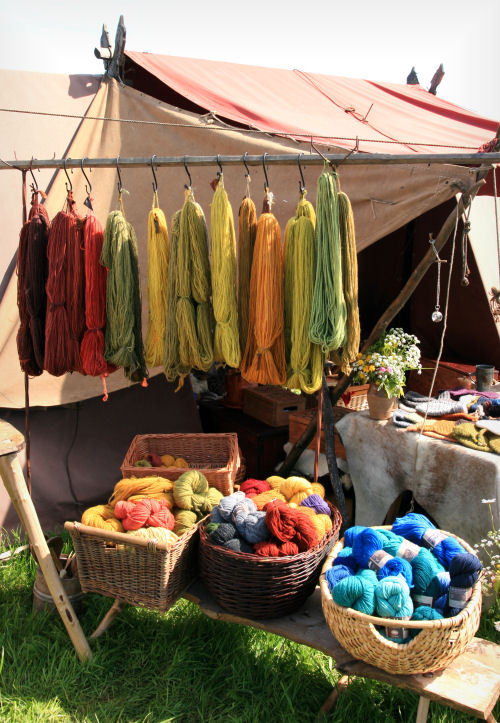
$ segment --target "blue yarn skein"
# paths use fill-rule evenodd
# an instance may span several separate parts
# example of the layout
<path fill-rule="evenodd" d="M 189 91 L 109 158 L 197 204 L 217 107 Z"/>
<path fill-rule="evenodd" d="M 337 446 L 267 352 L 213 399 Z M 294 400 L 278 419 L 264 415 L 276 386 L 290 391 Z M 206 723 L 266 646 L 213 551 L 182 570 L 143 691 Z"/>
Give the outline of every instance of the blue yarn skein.
<path fill-rule="evenodd" d="M 414 609 L 412 600 L 411 600 L 409 587 L 402 577 L 398 575 L 399 576 L 387 577 L 379 581 L 375 588 L 375 604 L 376 614 L 381 617 L 394 618 L 398 618 L 411 617 Z"/>
<path fill-rule="evenodd" d="M 422 605 L 415 608 L 411 620 L 420 621 L 442 619 L 443 615 L 436 609 L 426 605 Z"/>
<path fill-rule="evenodd" d="M 359 565 L 366 568 L 372 555 L 376 552 L 383 550 L 384 538 L 376 531 L 368 528 L 355 535 L 353 543 L 353 555 Z M 391 557 L 378 571 L 377 575 L 379 579 L 389 576 L 401 575 L 410 587 L 412 584 L 412 570 L 410 564 L 405 560 Z"/>
<path fill-rule="evenodd" d="M 242 538 L 252 545 L 257 542 L 266 541 L 270 538 L 271 534 L 266 524 L 266 512 L 257 510 L 249 512 L 245 506 L 237 504 L 233 510 L 232 519 L 238 531 Z"/>
<path fill-rule="evenodd" d="M 223 522 L 224 522 L 224 520 L 220 513 L 219 508 L 217 505 L 216 507 L 212 508 L 211 512 L 210 513 L 210 522 L 216 523 L 219 524 Z"/>
<path fill-rule="evenodd" d="M 480 573 L 482 569 L 482 563 L 476 555 L 469 553 L 457 555 L 452 559 L 450 566 L 450 585 L 448 594 L 449 614 L 451 616 L 457 615 L 466 605 L 468 601 L 467 591 L 472 588 L 479 578 Z M 457 598 L 463 600 L 461 606 L 452 606 L 452 602 Z"/>
<path fill-rule="evenodd" d="M 229 540 L 237 537 L 237 532 L 236 528 L 232 523 L 224 522 L 219 524 L 218 528 L 210 534 L 211 541 L 215 544 L 222 545 Z"/>
<path fill-rule="evenodd" d="M 341 580 L 347 577 L 352 576 L 352 571 L 347 566 L 343 565 L 336 565 L 327 570 L 325 575 L 330 591 L 332 591 L 336 584 Z"/>
<path fill-rule="evenodd" d="M 345 607 L 350 607 L 363 613 L 370 615 L 374 613 L 375 605 L 375 597 L 374 593 L 377 583 L 376 575 L 373 571 L 363 570 L 356 574 L 344 578 L 337 583 L 332 591 L 332 598 L 338 604 Z"/>
<path fill-rule="evenodd" d="M 435 599 L 434 598 L 433 608 L 439 612 L 445 618 L 448 605 L 448 596 L 449 595 L 445 594 Z"/>
<path fill-rule="evenodd" d="M 332 564 L 334 566 L 339 565 L 343 565 L 347 566 L 351 570 L 353 574 L 357 571 L 359 566 L 352 554 L 352 548 L 348 547 L 344 547 L 344 548 L 340 550 Z"/>
<path fill-rule="evenodd" d="M 223 521 L 230 521 L 233 508 L 238 503 L 243 502 L 246 498 L 244 492 L 238 491 L 230 495 L 221 499 L 218 506 L 220 516 L 222 517 Z"/>
<path fill-rule="evenodd" d="M 331 517 L 331 511 L 327 503 L 322 499 L 320 495 L 316 494 L 312 494 L 300 502 L 300 506 L 304 506 L 309 507 L 315 510 L 317 514 L 325 514 Z"/>
<path fill-rule="evenodd" d="M 410 512 L 402 518 L 397 518 L 392 527 L 392 531 L 417 544 L 425 543 L 424 535 L 429 531 L 437 529 L 426 516 L 419 513 Z M 452 560 L 455 555 L 465 553 L 465 551 L 461 544 L 453 537 L 447 536 L 431 549 L 434 554 L 442 565 L 448 569 Z"/>
<path fill-rule="evenodd" d="M 345 547 L 349 547 L 352 548 L 352 545 L 355 538 L 360 532 L 368 528 L 366 526 L 356 525 L 345 530 L 344 535 L 344 543 Z"/>
<path fill-rule="evenodd" d="M 254 553 L 253 547 L 247 543 L 244 539 L 238 538 L 232 538 L 224 543 L 222 547 L 238 552 L 250 553 Z"/>

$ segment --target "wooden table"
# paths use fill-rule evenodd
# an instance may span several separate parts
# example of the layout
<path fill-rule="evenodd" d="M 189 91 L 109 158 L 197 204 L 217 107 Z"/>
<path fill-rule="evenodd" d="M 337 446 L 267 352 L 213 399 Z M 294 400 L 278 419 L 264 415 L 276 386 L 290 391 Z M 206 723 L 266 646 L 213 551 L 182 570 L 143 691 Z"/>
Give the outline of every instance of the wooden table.
<path fill-rule="evenodd" d="M 326 714 L 335 704 L 340 693 L 354 677 L 359 676 L 381 681 L 417 693 L 420 697 L 416 721 L 422 723 L 426 720 L 429 704 L 432 700 L 493 723 L 492 710 L 500 694 L 500 645 L 475 637 L 464 653 L 443 670 L 432 673 L 413 675 L 393 675 L 353 658 L 338 642 L 327 625 L 322 612 L 320 591 L 319 586 L 298 612 L 281 618 L 260 621 L 242 617 L 224 611 L 210 596 L 201 582 L 197 580 L 182 597 L 200 606 L 201 611 L 212 619 L 249 626 L 281 636 L 316 649 L 333 658 L 336 667 L 343 675 L 321 709 L 321 713 Z"/>

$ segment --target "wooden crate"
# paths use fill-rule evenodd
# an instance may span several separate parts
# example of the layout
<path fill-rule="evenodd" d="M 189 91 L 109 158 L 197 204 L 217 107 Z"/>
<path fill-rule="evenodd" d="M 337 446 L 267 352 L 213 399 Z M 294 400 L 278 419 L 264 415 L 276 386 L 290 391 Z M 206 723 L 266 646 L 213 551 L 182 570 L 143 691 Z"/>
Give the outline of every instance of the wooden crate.
<path fill-rule="evenodd" d="M 307 410 L 304 412 L 291 412 L 289 415 L 289 442 L 293 444 L 299 439 L 309 424 L 312 417 L 316 414 L 316 410 Z M 334 446 L 336 456 L 346 460 L 346 455 L 345 450 L 340 440 L 338 433 L 334 430 Z M 322 429 L 321 434 L 320 452 L 325 452 L 324 437 L 324 429 Z M 314 450 L 316 443 L 314 438 L 307 448 Z"/>
<path fill-rule="evenodd" d="M 243 412 L 273 427 L 287 426 L 290 412 L 303 412 L 306 407 L 306 398 L 301 394 L 298 395 L 278 387 L 268 386 L 245 389 L 243 393 Z"/>

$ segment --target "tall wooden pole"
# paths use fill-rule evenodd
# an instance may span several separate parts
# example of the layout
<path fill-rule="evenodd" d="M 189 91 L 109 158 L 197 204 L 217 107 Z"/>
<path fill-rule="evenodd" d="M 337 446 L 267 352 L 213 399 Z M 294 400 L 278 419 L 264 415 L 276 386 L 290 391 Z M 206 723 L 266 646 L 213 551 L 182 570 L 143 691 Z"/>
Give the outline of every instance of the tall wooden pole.
<path fill-rule="evenodd" d="M 5 487 L 25 529 L 49 590 L 59 613 L 80 660 L 88 660 L 92 658 L 92 653 L 74 610 L 66 594 L 48 547 L 35 509 L 27 488 L 24 476 L 17 455 L 24 445 L 24 438 L 12 425 L 0 420 L 0 474 Z"/>

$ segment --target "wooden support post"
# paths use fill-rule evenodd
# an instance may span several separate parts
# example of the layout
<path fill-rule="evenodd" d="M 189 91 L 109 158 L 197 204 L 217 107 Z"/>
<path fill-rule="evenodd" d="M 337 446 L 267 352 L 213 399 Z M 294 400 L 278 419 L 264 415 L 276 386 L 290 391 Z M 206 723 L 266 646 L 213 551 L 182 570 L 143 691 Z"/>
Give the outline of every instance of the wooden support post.
<path fill-rule="evenodd" d="M 430 699 L 420 695 L 416 719 L 416 723 L 426 723 L 429 709 Z"/>
<path fill-rule="evenodd" d="M 76 615 L 63 587 L 52 558 L 35 509 L 27 488 L 23 473 L 17 455 L 24 445 L 24 438 L 14 427 L 0 420 L 0 476 L 24 527 L 45 579 L 48 588 L 80 660 L 87 660 L 92 658 L 92 653 Z"/>
<path fill-rule="evenodd" d="M 323 418 L 325 453 L 329 472 L 331 488 L 332 487 L 334 502 L 342 517 L 341 534 L 349 525 L 349 516 L 346 505 L 342 486 L 336 460 L 334 434 L 334 422 L 333 409 L 330 397 L 325 373 L 323 371 L 323 408 L 322 410 Z"/>
<path fill-rule="evenodd" d="M 108 629 L 116 617 L 120 614 L 124 607 L 125 603 L 117 599 L 115 599 L 111 607 L 105 615 L 94 632 L 90 635 L 90 639 L 95 639 L 99 637 L 105 633 Z"/>
<path fill-rule="evenodd" d="M 354 675 L 351 679 L 348 675 L 343 675 L 339 680 L 336 685 L 323 704 L 320 709 L 318 714 L 318 718 L 325 717 L 332 709 L 336 704 L 340 695 L 355 678 Z"/>
<path fill-rule="evenodd" d="M 420 283 L 425 274 L 432 265 L 435 257 L 431 247 L 414 270 L 403 288 L 375 325 L 366 341 L 360 349 L 364 351 L 379 338 L 406 303 Z M 314 415 L 307 428 L 292 448 L 283 463 L 279 471 L 280 476 L 286 476 L 294 466 L 302 453 L 308 446 L 316 433 L 316 419 Z M 455 208 L 446 219 L 435 241 L 436 251 L 440 251 L 447 241 L 455 225 L 457 211 Z M 462 214 L 467 206 L 474 198 L 485 180 L 481 179 L 464 192 L 459 202 L 458 213 Z M 330 395 L 333 405 L 350 384 L 352 376 L 343 375 Z"/>

